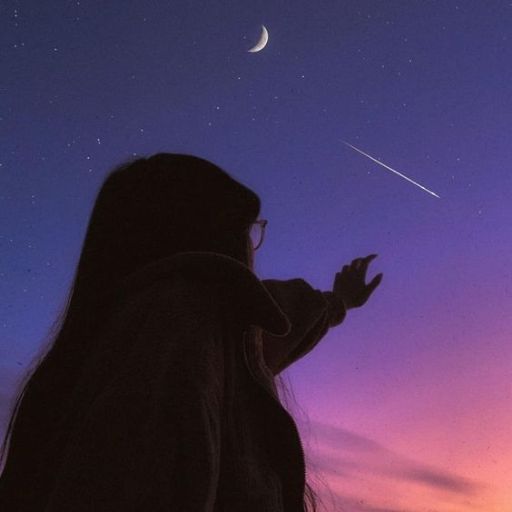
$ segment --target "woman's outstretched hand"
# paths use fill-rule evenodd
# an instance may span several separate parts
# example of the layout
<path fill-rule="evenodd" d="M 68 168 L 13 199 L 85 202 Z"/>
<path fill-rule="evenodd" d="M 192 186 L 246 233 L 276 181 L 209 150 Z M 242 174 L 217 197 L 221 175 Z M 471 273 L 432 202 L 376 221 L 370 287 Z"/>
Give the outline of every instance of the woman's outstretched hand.
<path fill-rule="evenodd" d="M 336 299 L 341 300 L 347 310 L 356 307 L 360 307 L 366 303 L 370 296 L 380 283 L 383 276 L 382 272 L 372 279 L 369 284 L 365 284 L 366 275 L 370 262 L 378 256 L 375 253 L 364 258 L 357 258 L 352 261 L 350 265 L 343 266 L 342 271 L 336 274 L 332 292 Z"/>

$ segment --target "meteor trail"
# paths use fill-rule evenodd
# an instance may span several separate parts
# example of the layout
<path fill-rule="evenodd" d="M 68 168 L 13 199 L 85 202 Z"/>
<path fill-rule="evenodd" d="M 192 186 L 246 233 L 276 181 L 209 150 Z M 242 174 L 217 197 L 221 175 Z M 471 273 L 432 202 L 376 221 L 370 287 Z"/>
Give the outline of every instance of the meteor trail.
<path fill-rule="evenodd" d="M 344 141 L 341 141 L 346 145 L 365 156 L 373 161 L 403 178 L 408 181 L 417 186 L 428 193 L 440 199 L 440 196 L 420 184 L 416 182 L 399 172 L 386 165 L 385 164 L 366 153 L 352 145 Z"/>

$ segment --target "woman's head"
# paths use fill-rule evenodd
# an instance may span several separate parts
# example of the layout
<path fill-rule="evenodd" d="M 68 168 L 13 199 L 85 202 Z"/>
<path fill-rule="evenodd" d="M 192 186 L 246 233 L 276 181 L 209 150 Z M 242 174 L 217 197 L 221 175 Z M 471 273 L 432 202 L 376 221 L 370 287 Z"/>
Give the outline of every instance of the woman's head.
<path fill-rule="evenodd" d="M 77 275 L 89 283 L 99 279 L 104 287 L 106 282 L 119 279 L 136 268 L 150 261 L 185 251 L 211 251 L 231 256 L 250 267 L 248 230 L 259 214 L 261 201 L 257 195 L 217 166 L 203 159 L 188 155 L 161 153 L 147 158 L 141 158 L 121 166 L 112 171 L 105 180 L 97 197 L 91 216 L 79 264 Z"/>

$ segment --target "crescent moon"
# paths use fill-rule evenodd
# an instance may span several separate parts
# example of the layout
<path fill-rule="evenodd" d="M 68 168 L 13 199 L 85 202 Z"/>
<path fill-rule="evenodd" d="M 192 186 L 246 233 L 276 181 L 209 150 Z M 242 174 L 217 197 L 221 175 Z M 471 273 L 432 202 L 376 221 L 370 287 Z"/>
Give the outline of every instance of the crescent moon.
<path fill-rule="evenodd" d="M 256 45 L 247 51 L 253 53 L 261 51 L 266 46 L 268 42 L 269 36 L 267 29 L 262 24 L 262 30 L 260 38 Z"/>

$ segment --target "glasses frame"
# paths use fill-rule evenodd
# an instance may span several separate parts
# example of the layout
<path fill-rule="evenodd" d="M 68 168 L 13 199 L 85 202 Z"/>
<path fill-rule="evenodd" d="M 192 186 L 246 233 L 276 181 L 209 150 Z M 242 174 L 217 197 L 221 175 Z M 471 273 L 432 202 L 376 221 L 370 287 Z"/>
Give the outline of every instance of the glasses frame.
<path fill-rule="evenodd" d="M 261 246 L 264 240 L 265 234 L 265 229 L 268 223 L 268 220 L 264 219 L 259 219 L 254 222 L 251 225 L 249 229 L 251 230 L 253 224 L 259 224 L 261 227 L 261 238 L 259 242 L 255 247 L 253 244 L 253 249 L 256 250 Z M 251 242 L 252 244 L 252 240 L 251 238 Z"/>

